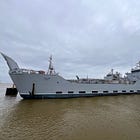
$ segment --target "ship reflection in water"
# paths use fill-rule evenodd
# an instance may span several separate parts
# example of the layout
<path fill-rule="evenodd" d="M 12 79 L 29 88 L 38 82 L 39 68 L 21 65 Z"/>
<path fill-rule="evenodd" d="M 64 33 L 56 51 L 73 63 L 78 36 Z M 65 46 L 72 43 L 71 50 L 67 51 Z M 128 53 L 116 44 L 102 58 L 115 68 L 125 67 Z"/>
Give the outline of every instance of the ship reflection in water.
<path fill-rule="evenodd" d="M 129 139 L 138 140 L 140 139 L 140 132 L 139 134 L 140 126 L 140 95 L 117 96 L 105 97 L 84 98 L 74 99 L 61 99 L 39 100 L 22 100 L 20 96 L 14 97 L 4 97 L 4 91 L 1 91 L 0 98 L 0 140 L 17 140 L 21 139 L 40 140 L 94 140 L 125 140 Z"/>

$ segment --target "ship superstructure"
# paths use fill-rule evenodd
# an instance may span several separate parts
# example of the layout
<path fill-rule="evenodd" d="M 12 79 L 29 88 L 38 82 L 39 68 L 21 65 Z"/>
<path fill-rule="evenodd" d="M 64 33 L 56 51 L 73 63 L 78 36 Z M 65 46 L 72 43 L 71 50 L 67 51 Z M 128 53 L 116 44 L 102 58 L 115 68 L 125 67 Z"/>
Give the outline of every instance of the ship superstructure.
<path fill-rule="evenodd" d="M 130 73 L 126 73 L 126 76 L 122 77 L 122 75 L 118 72 L 114 73 L 113 69 L 103 79 L 84 78 L 80 78 L 76 75 L 77 79 L 71 80 L 67 80 L 62 77 L 57 73 L 56 73 L 54 68 L 52 64 L 52 56 L 50 56 L 49 63 L 48 72 L 42 71 L 43 70 L 38 71 L 25 69 L 21 69 L 13 59 L 6 55 L 2 53 L 1 53 L 5 60 L 6 60 L 9 67 L 9 74 L 13 82 L 16 86 L 18 91 L 21 96 L 22 97 L 26 99 L 32 99 L 53 98 L 63 98 L 84 97 L 89 97 L 106 95 L 110 95 L 131 94 L 139 94 L 140 92 L 140 61 L 139 64 L 133 69 L 132 69 Z"/>

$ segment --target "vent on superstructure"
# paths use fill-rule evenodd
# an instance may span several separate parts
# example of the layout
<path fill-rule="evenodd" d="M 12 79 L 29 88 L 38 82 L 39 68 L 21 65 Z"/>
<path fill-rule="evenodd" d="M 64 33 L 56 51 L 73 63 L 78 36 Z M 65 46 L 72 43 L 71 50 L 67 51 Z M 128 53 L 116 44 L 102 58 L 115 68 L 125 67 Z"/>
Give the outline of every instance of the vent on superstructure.
<path fill-rule="evenodd" d="M 135 92 L 133 91 L 135 90 L 130 90 L 131 93 Z"/>
<path fill-rule="evenodd" d="M 86 91 L 79 91 L 79 93 L 86 93 Z"/>
<path fill-rule="evenodd" d="M 56 91 L 57 94 L 61 94 L 63 92 L 61 91 Z"/>
<path fill-rule="evenodd" d="M 137 93 L 140 93 L 140 90 L 137 90 Z"/>
<path fill-rule="evenodd" d="M 108 91 L 103 91 L 103 93 L 108 93 Z"/>
<path fill-rule="evenodd" d="M 125 91 L 127 90 L 122 90 L 123 93 L 127 92 Z"/>
<path fill-rule="evenodd" d="M 92 91 L 92 93 L 98 93 L 98 91 Z"/>
<path fill-rule="evenodd" d="M 113 93 L 118 93 L 118 91 L 117 90 L 113 90 Z"/>
<path fill-rule="evenodd" d="M 68 91 L 68 93 L 74 93 L 74 91 Z"/>

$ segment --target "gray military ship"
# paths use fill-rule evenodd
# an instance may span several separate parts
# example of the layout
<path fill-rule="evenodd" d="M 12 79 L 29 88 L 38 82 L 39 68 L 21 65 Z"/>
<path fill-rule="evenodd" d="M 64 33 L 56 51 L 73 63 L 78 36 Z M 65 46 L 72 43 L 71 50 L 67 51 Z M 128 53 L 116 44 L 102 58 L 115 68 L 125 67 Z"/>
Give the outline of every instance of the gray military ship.
<path fill-rule="evenodd" d="M 68 80 L 65 79 L 57 73 L 55 71 L 52 62 L 52 55 L 49 59 L 49 64 L 48 71 L 46 72 L 41 70 L 39 71 L 27 69 L 23 69 L 19 67 L 17 63 L 11 58 L 5 54 L 1 53 L 8 65 L 9 69 L 9 74 L 19 93 L 22 98 L 27 99 L 35 99 L 56 98 L 64 98 L 85 97 L 101 96 L 112 95 L 133 94 L 140 94 L 140 62 L 138 63 L 137 64 L 135 68 L 131 69 L 131 73 L 126 73 L 124 77 L 118 72 L 114 72 L 113 69 L 102 79 L 84 78 L 80 78 L 76 75 L 76 79 L 72 79 Z"/>

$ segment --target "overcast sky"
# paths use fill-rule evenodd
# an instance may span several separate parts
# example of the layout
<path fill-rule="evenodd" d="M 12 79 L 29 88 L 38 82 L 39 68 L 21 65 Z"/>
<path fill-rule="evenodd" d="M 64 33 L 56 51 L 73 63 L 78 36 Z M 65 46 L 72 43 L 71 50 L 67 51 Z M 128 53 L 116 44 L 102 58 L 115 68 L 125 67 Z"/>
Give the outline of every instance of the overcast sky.
<path fill-rule="evenodd" d="M 79 77 L 87 77 L 102 78 L 113 68 L 117 71 L 123 73 L 130 71 L 131 67 L 140 60 L 140 1 L 136 0 L 0 0 L 0 51 L 11 57 L 18 63 L 20 67 L 39 70 L 43 69 L 47 71 L 48 67 L 48 59 L 51 54 L 53 55 L 53 59 L 55 70 L 61 74 L 65 78 L 75 78 L 75 75 L 79 75 Z M 0 56 L 0 82 L 9 82 L 10 80 L 8 73 L 8 68 L 2 56 Z"/>

